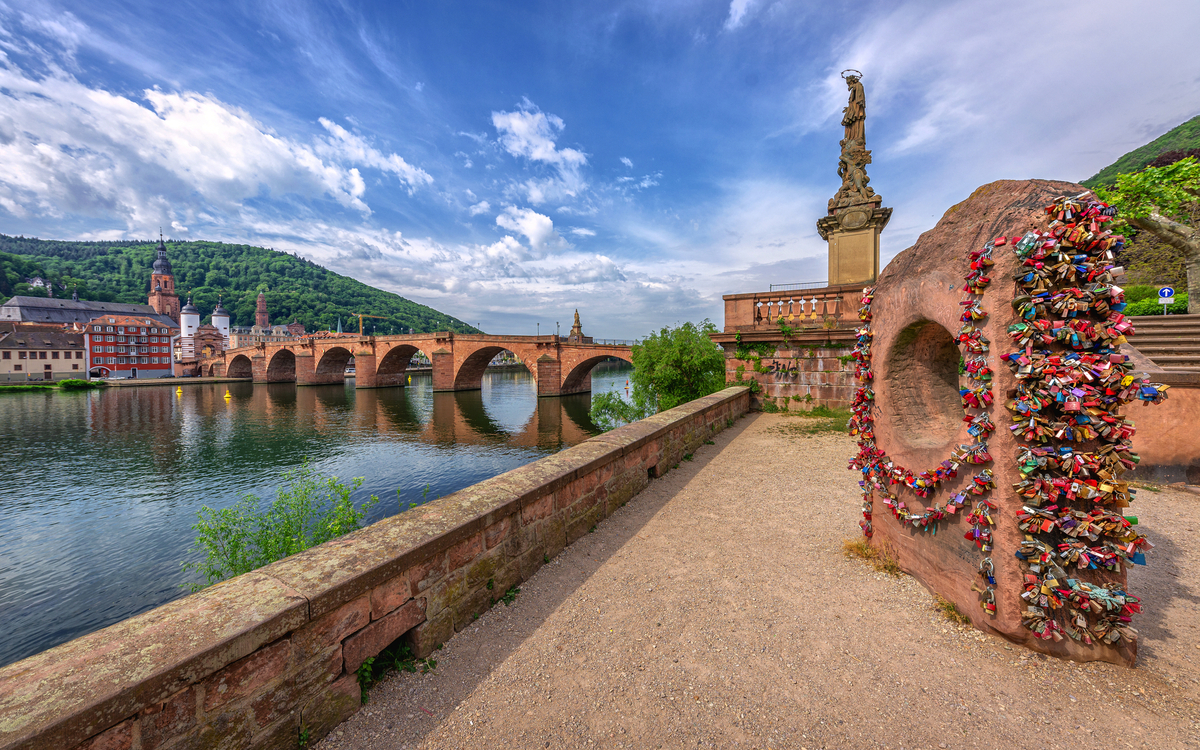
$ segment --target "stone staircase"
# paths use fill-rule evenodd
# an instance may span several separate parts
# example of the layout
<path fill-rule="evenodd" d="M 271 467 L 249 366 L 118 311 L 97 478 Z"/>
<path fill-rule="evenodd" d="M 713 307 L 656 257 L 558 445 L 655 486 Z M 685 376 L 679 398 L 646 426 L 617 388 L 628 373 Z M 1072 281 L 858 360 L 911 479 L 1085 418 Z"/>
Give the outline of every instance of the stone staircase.
<path fill-rule="evenodd" d="M 1164 370 L 1200 373 L 1200 313 L 1186 315 L 1146 316 L 1132 317 L 1136 333 L 1130 341 L 1139 351 Z"/>

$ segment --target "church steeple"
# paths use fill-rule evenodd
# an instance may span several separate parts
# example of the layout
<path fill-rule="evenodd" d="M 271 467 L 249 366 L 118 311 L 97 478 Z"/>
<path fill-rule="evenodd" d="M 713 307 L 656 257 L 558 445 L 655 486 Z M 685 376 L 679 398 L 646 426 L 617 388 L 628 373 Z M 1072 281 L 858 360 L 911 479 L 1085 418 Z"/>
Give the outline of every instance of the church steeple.
<path fill-rule="evenodd" d="M 151 287 L 148 303 L 159 314 L 167 316 L 177 323 L 180 323 L 180 314 L 181 308 L 178 296 L 175 292 L 173 270 L 166 254 L 166 248 L 160 230 L 160 240 L 156 248 L 157 256 L 152 266 Z"/>

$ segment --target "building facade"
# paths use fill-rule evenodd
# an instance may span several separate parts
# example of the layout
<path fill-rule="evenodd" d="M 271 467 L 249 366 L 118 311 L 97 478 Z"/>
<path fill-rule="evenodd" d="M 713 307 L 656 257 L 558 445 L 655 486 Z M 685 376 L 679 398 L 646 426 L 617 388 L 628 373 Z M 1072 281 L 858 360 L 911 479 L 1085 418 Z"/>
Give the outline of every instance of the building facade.
<path fill-rule="evenodd" d="M 70 330 L 57 325 L 29 324 L 10 322 L 0 322 L 0 382 L 11 383 L 60 380 L 70 378 L 86 378 L 86 361 L 84 341 L 84 333 L 80 330 Z"/>
<path fill-rule="evenodd" d="M 165 245 L 160 234 L 160 241 L 157 247 L 157 257 L 152 266 L 151 284 L 148 304 L 158 314 L 168 317 L 178 325 L 181 311 L 179 298 L 175 289 L 175 282 L 171 265 L 166 255 Z"/>
<path fill-rule="evenodd" d="M 158 317 L 142 316 L 102 315 L 89 322 L 84 333 L 87 368 L 89 376 L 111 378 L 155 378 L 172 377 L 174 373 L 172 351 L 180 329 L 172 322 L 166 325 Z"/>

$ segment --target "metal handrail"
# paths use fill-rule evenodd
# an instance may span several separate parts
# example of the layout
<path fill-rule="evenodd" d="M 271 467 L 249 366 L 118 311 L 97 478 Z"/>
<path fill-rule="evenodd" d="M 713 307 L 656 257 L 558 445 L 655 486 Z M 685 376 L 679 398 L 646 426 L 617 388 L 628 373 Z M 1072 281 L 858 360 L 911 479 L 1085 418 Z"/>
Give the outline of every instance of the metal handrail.
<path fill-rule="evenodd" d="M 621 346 L 631 346 L 640 344 L 639 340 L 600 339 L 593 339 L 592 343 L 600 345 Z"/>
<path fill-rule="evenodd" d="M 773 292 L 778 291 L 791 291 L 823 288 L 828 286 L 828 281 L 820 281 L 818 282 L 806 282 L 782 284 L 771 284 L 769 291 Z"/>

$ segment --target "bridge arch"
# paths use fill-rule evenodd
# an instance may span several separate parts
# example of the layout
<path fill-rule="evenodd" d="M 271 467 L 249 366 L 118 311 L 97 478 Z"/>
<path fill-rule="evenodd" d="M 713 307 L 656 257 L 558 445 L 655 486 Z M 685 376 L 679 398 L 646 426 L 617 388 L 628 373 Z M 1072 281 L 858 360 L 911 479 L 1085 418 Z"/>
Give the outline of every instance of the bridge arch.
<path fill-rule="evenodd" d="M 251 378 L 253 375 L 253 369 L 251 360 L 245 354 L 238 354 L 232 358 L 227 367 L 227 376 L 233 378 Z"/>
<path fill-rule="evenodd" d="M 400 344 L 389 349 L 377 363 L 375 385 L 377 387 L 399 386 L 405 384 L 406 372 L 412 357 L 418 353 L 424 353 L 427 359 L 429 355 L 414 345 Z"/>
<path fill-rule="evenodd" d="M 344 382 L 346 366 L 353 355 L 349 349 L 339 346 L 335 346 L 323 351 L 314 372 L 313 383 L 340 383 Z"/>
<path fill-rule="evenodd" d="M 509 348 L 501 346 L 483 346 L 473 352 L 465 358 L 455 374 L 454 385 L 454 391 L 481 389 L 483 376 L 489 363 L 500 353 L 507 351 L 514 355 L 536 379 L 537 375 L 536 368 L 531 366 L 520 353 Z"/>
<path fill-rule="evenodd" d="M 290 349 L 281 348 L 269 359 L 266 375 L 266 382 L 296 382 L 296 356 Z"/>
<path fill-rule="evenodd" d="M 591 371 L 597 365 L 611 358 L 627 362 L 632 365 L 631 357 L 623 357 L 610 353 L 606 353 L 585 359 L 578 363 L 564 376 L 561 391 L 563 395 L 575 393 L 591 392 Z"/>

